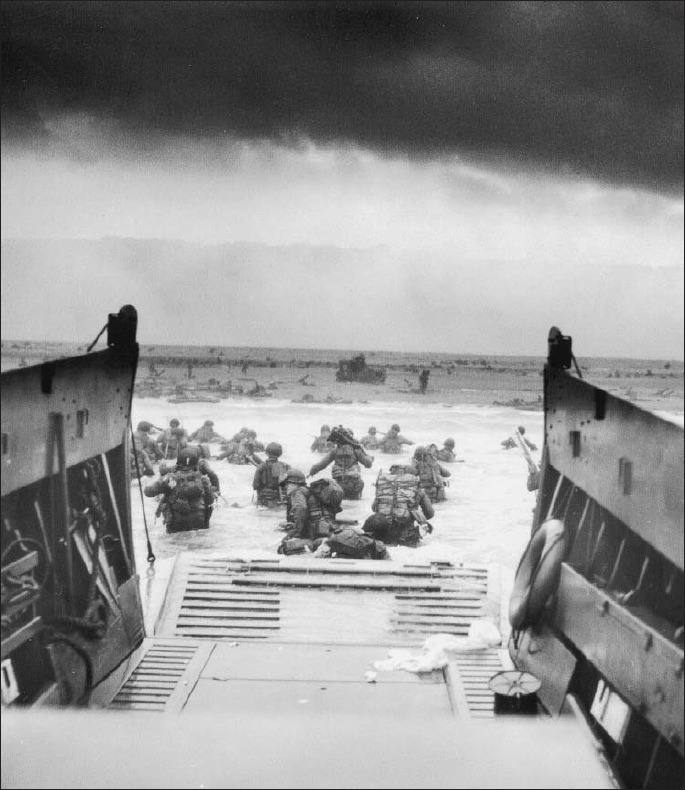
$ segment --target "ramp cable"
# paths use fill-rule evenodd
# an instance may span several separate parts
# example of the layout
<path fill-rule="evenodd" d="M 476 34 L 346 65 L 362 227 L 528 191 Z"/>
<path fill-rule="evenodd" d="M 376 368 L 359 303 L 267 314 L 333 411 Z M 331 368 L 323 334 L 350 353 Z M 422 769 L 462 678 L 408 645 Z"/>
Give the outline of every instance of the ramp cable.
<path fill-rule="evenodd" d="M 148 563 L 154 564 L 156 558 L 151 545 L 145 512 L 145 504 L 142 487 L 141 477 L 132 424 L 130 424 L 133 452 L 138 480 L 138 484 L 141 498 L 143 518 L 146 536 L 148 553 L 147 558 Z"/>

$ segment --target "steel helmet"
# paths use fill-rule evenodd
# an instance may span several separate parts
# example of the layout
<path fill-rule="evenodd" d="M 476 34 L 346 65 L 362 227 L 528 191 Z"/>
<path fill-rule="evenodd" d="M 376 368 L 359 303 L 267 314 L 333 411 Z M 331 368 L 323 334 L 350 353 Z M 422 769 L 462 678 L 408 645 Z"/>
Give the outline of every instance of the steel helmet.
<path fill-rule="evenodd" d="M 425 456 L 427 454 L 427 450 L 426 447 L 422 446 L 417 446 L 414 451 L 414 457 L 417 458 Z"/>
<path fill-rule="evenodd" d="M 267 455 L 278 457 L 282 455 L 283 450 L 281 444 L 276 442 L 270 442 L 265 449 Z"/>
<path fill-rule="evenodd" d="M 525 434 L 525 427 L 523 426 L 518 426 L 518 430 L 521 435 Z"/>
<path fill-rule="evenodd" d="M 370 434 L 374 434 L 377 432 L 377 428 L 374 426 L 370 426 L 368 430 L 368 431 Z"/>
<path fill-rule="evenodd" d="M 215 424 L 214 423 L 212 420 L 207 420 L 204 422 L 204 426 L 211 427 Z"/>
<path fill-rule="evenodd" d="M 447 438 L 444 442 L 444 446 L 450 449 L 454 448 L 455 444 L 455 440 L 451 438 Z"/>
<path fill-rule="evenodd" d="M 303 484 L 307 481 L 305 475 L 300 469 L 292 468 L 286 472 L 279 477 L 279 483 L 292 483 Z"/>
<path fill-rule="evenodd" d="M 151 423 L 147 421 L 140 421 L 137 426 L 137 430 L 141 432 L 149 432 L 153 427 Z"/>
<path fill-rule="evenodd" d="M 400 427 L 398 424 L 394 424 L 391 426 L 391 430 L 398 432 L 400 432 Z"/>
<path fill-rule="evenodd" d="M 193 446 L 188 446 L 179 450 L 177 457 L 177 467 L 188 468 L 196 468 L 200 457 L 200 452 L 198 448 Z"/>
<path fill-rule="evenodd" d="M 171 419 L 169 423 L 171 428 L 175 428 L 180 426 L 180 424 L 179 420 L 174 418 L 175 419 Z"/>
<path fill-rule="evenodd" d="M 321 426 L 321 432 L 325 431 L 329 431 L 330 433 L 330 428 L 329 426 L 324 424 L 324 425 Z"/>

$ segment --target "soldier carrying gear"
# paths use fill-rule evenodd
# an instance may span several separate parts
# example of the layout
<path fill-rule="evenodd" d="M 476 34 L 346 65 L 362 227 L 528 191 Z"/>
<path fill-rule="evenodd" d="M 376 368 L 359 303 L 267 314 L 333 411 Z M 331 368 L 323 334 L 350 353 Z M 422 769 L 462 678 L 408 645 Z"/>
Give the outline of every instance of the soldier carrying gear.
<path fill-rule="evenodd" d="M 431 502 L 439 502 L 445 500 L 445 487 L 444 478 L 451 476 L 450 471 L 446 469 L 422 446 L 417 446 L 414 452 L 414 459 L 412 465 L 414 474 L 418 476 L 420 481 L 420 485 L 427 495 Z"/>
<path fill-rule="evenodd" d="M 162 514 L 167 532 L 174 532 L 208 528 L 213 508 L 214 496 L 210 478 L 198 469 L 201 457 L 199 448 L 189 446 L 181 449 L 178 454 L 176 466 L 171 472 L 164 467 L 166 473 L 144 489 L 145 495 L 151 497 L 162 495 L 157 512 Z"/>
<path fill-rule="evenodd" d="M 335 515 L 341 508 L 325 501 L 319 496 L 315 496 L 306 485 L 305 473 L 298 469 L 290 469 L 280 477 L 286 493 L 286 524 L 287 534 L 278 549 L 279 553 L 289 554 L 313 551 L 321 540 L 329 536 L 335 525 Z"/>
<path fill-rule="evenodd" d="M 273 508 L 285 504 L 285 497 L 279 481 L 290 469 L 289 465 L 278 460 L 283 452 L 282 446 L 276 442 L 271 442 L 266 447 L 267 459 L 256 469 L 253 481 L 253 488 L 257 493 L 257 505 L 260 505 Z"/>
<path fill-rule="evenodd" d="M 365 468 L 370 468 L 373 462 L 373 457 L 368 455 L 362 445 L 354 439 L 350 430 L 339 425 L 330 432 L 329 440 L 335 443 L 335 449 L 331 451 L 319 462 L 313 465 L 310 470 L 311 477 L 333 462 L 332 477 L 343 489 L 345 499 L 360 499 L 364 485 L 359 466 L 360 462 Z"/>
<path fill-rule="evenodd" d="M 421 538 L 421 527 L 427 532 L 432 532 L 432 527 L 426 520 L 434 516 L 434 509 L 425 491 L 421 488 L 418 476 L 412 473 L 412 466 L 392 465 L 388 474 L 379 474 L 376 484 L 376 494 L 372 507 L 375 515 L 367 519 L 363 526 L 363 530 L 384 543 L 391 545 L 417 546 Z"/>

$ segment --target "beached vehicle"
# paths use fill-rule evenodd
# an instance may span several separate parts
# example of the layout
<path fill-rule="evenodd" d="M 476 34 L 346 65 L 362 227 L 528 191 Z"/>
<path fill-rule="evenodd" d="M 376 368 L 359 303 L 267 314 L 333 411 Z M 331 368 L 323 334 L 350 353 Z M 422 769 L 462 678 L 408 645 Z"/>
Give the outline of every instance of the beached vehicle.
<path fill-rule="evenodd" d="M 545 437 L 539 494 L 530 541 L 511 588 L 497 566 L 276 556 L 266 560 L 189 550 L 178 556 L 170 577 L 146 579 L 145 607 L 138 593 L 132 537 L 130 498 L 129 463 L 130 408 L 137 358 L 134 311 L 128 307 L 109 318 L 108 350 L 2 373 L 2 607 L 2 787 L 612 787 L 683 788 L 683 428 L 617 398 L 571 374 L 571 340 L 553 331 L 545 373 Z"/>
<path fill-rule="evenodd" d="M 367 365 L 364 354 L 359 354 L 348 360 L 340 360 L 338 369 L 336 372 L 336 380 L 340 382 L 357 382 L 377 384 L 384 383 L 386 378 L 386 369 Z"/>

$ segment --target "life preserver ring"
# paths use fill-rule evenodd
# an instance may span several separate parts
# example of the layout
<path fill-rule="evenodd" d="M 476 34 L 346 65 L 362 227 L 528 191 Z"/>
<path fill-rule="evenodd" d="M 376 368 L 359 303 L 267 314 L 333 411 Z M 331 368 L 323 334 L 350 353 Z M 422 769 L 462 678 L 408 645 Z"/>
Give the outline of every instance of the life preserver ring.
<path fill-rule="evenodd" d="M 557 519 L 550 519 L 543 523 L 532 537 L 520 561 L 516 574 L 509 605 L 509 620 L 513 629 L 522 630 L 537 619 L 549 597 L 553 594 L 559 582 L 561 565 L 565 555 L 567 542 L 565 527 L 562 521 Z"/>

